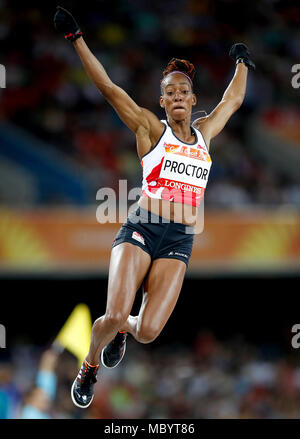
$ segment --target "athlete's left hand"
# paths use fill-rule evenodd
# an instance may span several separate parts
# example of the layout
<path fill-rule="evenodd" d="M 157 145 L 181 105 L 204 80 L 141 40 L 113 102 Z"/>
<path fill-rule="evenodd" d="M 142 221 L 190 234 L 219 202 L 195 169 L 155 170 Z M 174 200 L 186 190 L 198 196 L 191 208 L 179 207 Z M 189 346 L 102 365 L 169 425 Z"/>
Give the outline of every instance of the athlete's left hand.
<path fill-rule="evenodd" d="M 82 33 L 76 21 L 70 12 L 63 8 L 59 6 L 57 6 L 57 10 L 55 15 L 54 18 L 54 25 L 57 31 L 61 32 L 65 34 L 65 38 L 73 42 L 78 38 L 82 36 Z"/>
<path fill-rule="evenodd" d="M 253 69 L 254 71 L 256 67 L 254 63 L 250 58 L 250 54 L 248 49 L 246 45 L 242 43 L 235 43 L 231 48 L 229 54 L 230 57 L 236 61 L 240 58 L 242 59 L 244 63 L 247 67 Z"/>

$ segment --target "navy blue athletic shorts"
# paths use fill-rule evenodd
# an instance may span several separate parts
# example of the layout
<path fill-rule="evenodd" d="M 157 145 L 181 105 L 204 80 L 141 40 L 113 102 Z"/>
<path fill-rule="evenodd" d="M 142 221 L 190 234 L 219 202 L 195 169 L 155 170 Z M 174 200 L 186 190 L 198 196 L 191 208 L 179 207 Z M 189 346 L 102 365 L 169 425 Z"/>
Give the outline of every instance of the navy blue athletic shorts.
<path fill-rule="evenodd" d="M 128 242 L 137 245 L 149 254 L 152 260 L 160 258 L 165 258 L 178 259 L 184 262 L 188 266 L 192 250 L 194 237 L 193 227 L 184 224 L 171 221 L 142 208 L 138 207 L 129 216 L 118 232 L 113 242 L 112 248 L 123 242 Z"/>

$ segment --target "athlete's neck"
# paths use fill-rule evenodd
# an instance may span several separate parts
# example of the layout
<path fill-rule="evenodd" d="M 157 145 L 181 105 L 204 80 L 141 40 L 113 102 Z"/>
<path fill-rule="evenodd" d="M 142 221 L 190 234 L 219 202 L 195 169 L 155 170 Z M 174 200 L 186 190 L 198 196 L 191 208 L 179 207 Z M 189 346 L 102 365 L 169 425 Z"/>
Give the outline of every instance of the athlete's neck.
<path fill-rule="evenodd" d="M 195 139 L 195 137 L 193 133 L 192 134 L 190 119 L 189 120 L 185 119 L 181 121 L 176 121 L 170 118 L 169 117 L 168 122 L 168 123 L 176 137 L 177 137 L 184 142 L 188 143 L 192 143 Z"/>

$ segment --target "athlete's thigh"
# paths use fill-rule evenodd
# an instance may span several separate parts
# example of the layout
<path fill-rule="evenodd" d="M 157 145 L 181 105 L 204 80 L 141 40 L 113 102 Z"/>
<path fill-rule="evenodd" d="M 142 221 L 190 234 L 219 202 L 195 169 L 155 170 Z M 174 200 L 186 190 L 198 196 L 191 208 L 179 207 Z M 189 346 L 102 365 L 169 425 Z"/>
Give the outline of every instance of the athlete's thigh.
<path fill-rule="evenodd" d="M 146 327 L 150 326 L 160 332 L 172 313 L 178 299 L 182 286 L 186 270 L 186 264 L 182 261 L 175 259 L 161 258 L 153 261 L 151 268 L 144 282 L 144 292 L 141 313 L 141 324 Z"/>
<path fill-rule="evenodd" d="M 129 313 L 132 307 L 136 293 L 147 273 L 151 264 L 151 259 L 150 255 L 139 247 L 133 244 L 126 242 L 124 242 L 112 248 L 109 269 L 107 303 L 107 310 L 113 312 L 119 310 L 125 313 Z"/>

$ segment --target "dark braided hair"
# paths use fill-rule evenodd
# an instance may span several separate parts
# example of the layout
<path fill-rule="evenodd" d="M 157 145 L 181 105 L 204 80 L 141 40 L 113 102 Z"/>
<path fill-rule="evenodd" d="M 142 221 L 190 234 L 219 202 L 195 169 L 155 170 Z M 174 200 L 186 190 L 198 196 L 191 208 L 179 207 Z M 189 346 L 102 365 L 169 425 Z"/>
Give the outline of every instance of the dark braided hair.
<path fill-rule="evenodd" d="M 173 58 L 169 61 L 169 62 L 166 68 L 163 72 L 163 77 L 161 81 L 161 86 L 165 77 L 170 73 L 174 71 L 179 71 L 183 73 L 189 77 L 192 83 L 193 79 L 195 75 L 195 68 L 193 64 L 188 61 L 183 59 Z"/>

